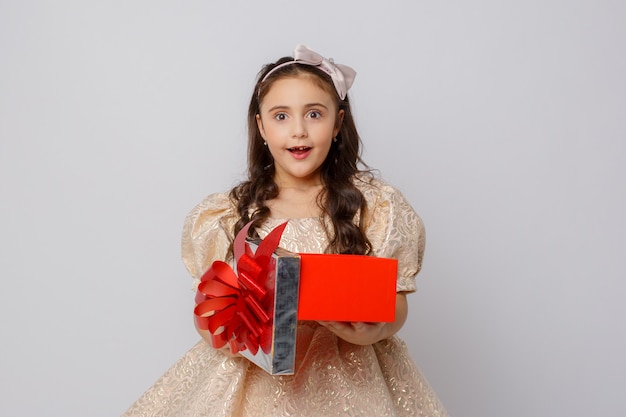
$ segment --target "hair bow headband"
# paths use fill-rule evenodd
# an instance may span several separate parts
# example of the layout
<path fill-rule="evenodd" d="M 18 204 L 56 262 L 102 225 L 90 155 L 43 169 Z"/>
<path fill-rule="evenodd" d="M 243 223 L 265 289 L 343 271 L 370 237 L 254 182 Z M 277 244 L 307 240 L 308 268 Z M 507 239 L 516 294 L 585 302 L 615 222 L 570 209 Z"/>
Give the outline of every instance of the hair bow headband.
<path fill-rule="evenodd" d="M 261 81 L 262 83 L 275 71 L 283 67 L 294 64 L 303 64 L 317 67 L 329 75 L 331 78 L 339 96 L 342 100 L 346 98 L 347 92 L 352 85 L 356 76 L 356 72 L 351 67 L 344 65 L 334 63 L 332 59 L 326 59 L 305 45 L 297 45 L 294 51 L 294 60 L 276 66 L 267 73 Z"/>

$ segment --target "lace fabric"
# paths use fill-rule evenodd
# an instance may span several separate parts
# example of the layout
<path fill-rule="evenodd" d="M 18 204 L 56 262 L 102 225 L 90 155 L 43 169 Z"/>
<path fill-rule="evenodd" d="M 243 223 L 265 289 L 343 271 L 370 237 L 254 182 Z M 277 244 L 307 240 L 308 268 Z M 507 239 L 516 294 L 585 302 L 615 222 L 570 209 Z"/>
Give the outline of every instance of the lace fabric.
<path fill-rule="evenodd" d="M 344 341 L 316 322 L 299 322 L 297 330 L 296 373 L 288 376 L 272 376 L 242 357 L 228 357 L 201 341 L 192 348 L 131 406 L 124 416 L 169 416 L 173 417 L 198 416 L 269 416 L 448 416 L 436 395 L 409 355 L 406 345 L 396 336 L 368 346 L 357 346 Z M 365 219 L 366 229 L 376 256 L 398 258 L 399 271 L 397 291 L 415 292 L 415 275 L 420 270 L 424 249 L 424 228 L 420 218 L 396 189 L 379 181 L 361 184 L 360 188 L 366 197 L 369 209 Z M 230 243 L 230 231 L 236 220 L 234 210 L 225 194 L 213 194 L 200 203 L 187 217 L 183 231 L 183 261 L 196 281 L 215 259 L 224 259 Z M 327 238 L 320 219 L 309 218 L 290 220 L 281 240 L 281 247 L 294 252 L 321 253 L 326 248 Z M 271 218 L 258 233 L 263 237 L 282 220 Z"/>

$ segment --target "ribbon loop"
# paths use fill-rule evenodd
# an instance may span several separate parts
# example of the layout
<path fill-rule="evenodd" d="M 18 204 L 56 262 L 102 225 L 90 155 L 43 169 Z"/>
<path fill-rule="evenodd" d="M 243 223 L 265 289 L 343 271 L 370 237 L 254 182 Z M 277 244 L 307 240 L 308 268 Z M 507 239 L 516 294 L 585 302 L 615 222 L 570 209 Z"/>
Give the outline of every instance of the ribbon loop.
<path fill-rule="evenodd" d="M 314 66 L 319 68 L 330 76 L 337 92 L 342 101 L 344 100 L 356 77 L 356 71 L 348 66 L 340 64 L 335 64 L 333 58 L 327 59 L 305 45 L 299 44 L 294 51 L 294 60 L 276 66 L 265 75 L 261 82 L 263 82 L 274 72 L 280 68 L 297 63 Z"/>
<path fill-rule="evenodd" d="M 236 353 L 247 349 L 254 354 L 261 348 L 267 355 L 271 349 L 273 318 L 273 298 L 267 295 L 273 290 L 265 287 L 271 256 L 278 246 L 287 223 L 282 224 L 268 234 L 254 253 L 246 241 L 246 237 L 251 223 L 248 223 L 236 236 L 233 249 L 237 269 L 237 273 L 224 261 L 214 261 L 210 268 L 204 273 L 199 284 L 194 312 L 196 324 L 200 329 L 209 330 L 214 348 L 219 348 L 229 344 L 232 353 Z"/>

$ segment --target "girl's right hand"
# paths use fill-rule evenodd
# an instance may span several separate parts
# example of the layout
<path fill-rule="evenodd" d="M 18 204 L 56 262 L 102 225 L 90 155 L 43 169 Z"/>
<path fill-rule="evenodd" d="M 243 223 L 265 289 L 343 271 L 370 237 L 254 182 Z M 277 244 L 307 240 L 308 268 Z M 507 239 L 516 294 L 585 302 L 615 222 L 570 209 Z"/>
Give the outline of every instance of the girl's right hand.
<path fill-rule="evenodd" d="M 227 344 L 220 348 L 216 348 L 213 346 L 211 333 L 207 330 L 202 329 L 198 328 L 196 323 L 195 327 L 197 331 L 207 344 L 213 348 L 219 351 L 226 356 L 230 358 L 238 357 L 238 353 L 233 353 L 231 352 L 229 344 Z M 195 319 L 194 322 L 195 324 Z"/>

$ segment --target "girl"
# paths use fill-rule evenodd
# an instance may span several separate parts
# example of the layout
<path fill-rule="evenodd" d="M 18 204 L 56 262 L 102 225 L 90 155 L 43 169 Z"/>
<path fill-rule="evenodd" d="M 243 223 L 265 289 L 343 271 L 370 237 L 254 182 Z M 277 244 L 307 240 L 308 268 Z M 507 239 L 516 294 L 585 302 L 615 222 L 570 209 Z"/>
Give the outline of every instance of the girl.
<path fill-rule="evenodd" d="M 360 168 L 360 139 L 355 126 L 347 94 L 356 74 L 351 68 L 333 63 L 302 45 L 296 48 L 294 58 L 283 58 L 262 68 L 251 98 L 248 115 L 248 179 L 226 194 L 212 194 L 190 212 L 184 223 L 182 247 L 183 261 L 196 282 L 215 260 L 232 260 L 232 238 L 251 220 L 250 234 L 263 238 L 275 227 L 289 219 L 279 246 L 294 252 L 367 254 L 398 259 L 397 300 L 396 322 L 389 323 L 300 322 L 297 329 L 296 372 L 289 376 L 272 376 L 239 355 L 231 355 L 227 348 L 213 349 L 208 331 L 198 330 L 203 339 L 182 358 L 128 410 L 125 416 L 352 416 L 445 416 L 446 412 L 427 382 L 410 358 L 405 344 L 395 336 L 407 317 L 406 294 L 415 291 L 415 276 L 420 269 L 424 247 L 424 230 L 422 222 L 399 191 Z"/>

